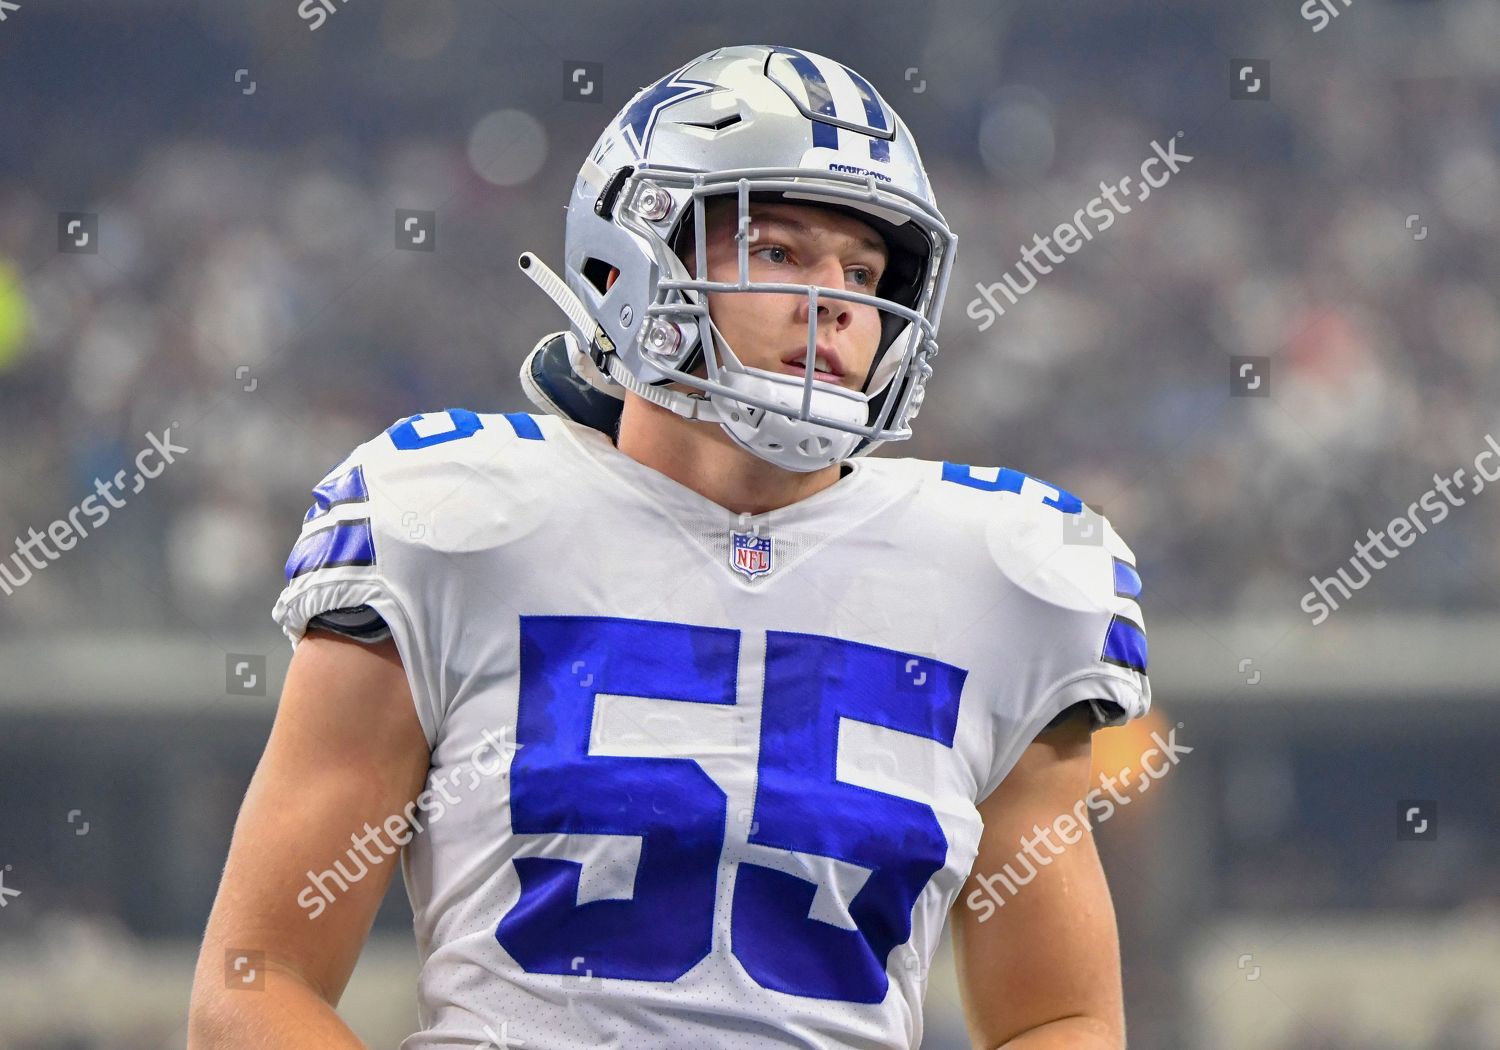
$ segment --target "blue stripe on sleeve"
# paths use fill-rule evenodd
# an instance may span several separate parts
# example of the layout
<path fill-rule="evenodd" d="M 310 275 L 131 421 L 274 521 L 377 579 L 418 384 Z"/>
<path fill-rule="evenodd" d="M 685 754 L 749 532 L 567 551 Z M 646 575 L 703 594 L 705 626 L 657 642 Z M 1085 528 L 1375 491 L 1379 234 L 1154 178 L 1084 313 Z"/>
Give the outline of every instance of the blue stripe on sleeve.
<path fill-rule="evenodd" d="M 1145 632 L 1141 626 L 1120 615 L 1116 614 L 1112 619 L 1107 630 L 1101 657 L 1103 661 L 1131 669 L 1145 674 L 1147 666 L 1147 644 Z"/>
<path fill-rule="evenodd" d="M 335 478 L 327 479 L 312 490 L 314 502 L 309 508 L 304 519 L 304 524 L 326 513 L 334 506 L 343 504 L 368 501 L 369 497 L 361 465 L 356 466 L 349 471 Z"/>
<path fill-rule="evenodd" d="M 366 566 L 375 564 L 375 555 L 370 520 L 365 518 L 336 523 L 301 537 L 293 547 L 285 566 L 286 580 L 291 581 L 297 577 L 320 569 L 349 566 Z"/>
<path fill-rule="evenodd" d="M 1119 558 L 1113 558 L 1114 588 L 1116 596 L 1134 599 L 1139 597 L 1142 591 L 1142 581 L 1135 566 Z"/>

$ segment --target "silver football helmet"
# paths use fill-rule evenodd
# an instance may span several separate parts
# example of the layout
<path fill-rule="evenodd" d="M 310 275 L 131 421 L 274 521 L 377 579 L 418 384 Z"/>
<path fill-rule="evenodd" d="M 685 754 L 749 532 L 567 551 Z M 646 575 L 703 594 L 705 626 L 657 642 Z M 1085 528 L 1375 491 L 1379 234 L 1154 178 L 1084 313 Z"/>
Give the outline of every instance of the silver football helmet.
<path fill-rule="evenodd" d="M 810 472 L 910 436 L 937 350 L 936 334 L 957 241 L 935 204 L 919 152 L 905 124 L 862 76 L 831 59 L 785 46 L 730 46 L 705 54 L 638 92 L 602 133 L 579 173 L 567 210 L 563 280 L 529 251 L 519 264 L 570 317 L 572 360 L 579 377 L 599 391 L 621 399 L 627 389 L 689 419 L 718 422 L 738 445 L 785 469 Z M 881 310 L 880 346 L 858 392 L 817 378 L 809 366 L 801 376 L 746 366 L 720 333 L 708 310 L 708 292 L 805 294 L 809 299 L 807 362 L 814 361 L 820 300 L 844 300 Z M 889 248 L 888 266 L 873 293 L 749 280 L 750 204 L 764 199 L 808 204 L 849 214 L 877 230 Z M 707 280 L 705 200 L 729 194 L 737 201 L 738 281 Z M 689 275 L 679 251 L 693 245 L 697 273 Z M 526 391 L 546 410 L 557 410 L 529 386 Z"/>

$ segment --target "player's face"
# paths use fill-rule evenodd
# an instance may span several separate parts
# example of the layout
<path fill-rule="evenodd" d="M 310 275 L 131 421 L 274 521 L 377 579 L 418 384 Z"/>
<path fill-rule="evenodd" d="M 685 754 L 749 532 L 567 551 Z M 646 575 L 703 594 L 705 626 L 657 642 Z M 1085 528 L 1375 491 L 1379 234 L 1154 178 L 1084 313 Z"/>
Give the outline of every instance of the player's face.
<path fill-rule="evenodd" d="M 811 205 L 772 203 L 751 205 L 748 269 L 750 281 L 801 284 L 873 294 L 887 263 L 887 249 L 872 226 L 848 216 Z M 711 317 L 743 365 L 803 377 L 807 351 L 810 303 L 803 293 L 721 292 L 708 294 Z M 837 299 L 819 299 L 815 378 L 855 390 L 861 389 L 880 343 L 880 311 L 875 307 Z M 714 197 L 705 204 L 707 277 L 711 281 L 738 282 L 735 199 Z M 690 274 L 697 276 L 692 246 L 684 253 Z"/>

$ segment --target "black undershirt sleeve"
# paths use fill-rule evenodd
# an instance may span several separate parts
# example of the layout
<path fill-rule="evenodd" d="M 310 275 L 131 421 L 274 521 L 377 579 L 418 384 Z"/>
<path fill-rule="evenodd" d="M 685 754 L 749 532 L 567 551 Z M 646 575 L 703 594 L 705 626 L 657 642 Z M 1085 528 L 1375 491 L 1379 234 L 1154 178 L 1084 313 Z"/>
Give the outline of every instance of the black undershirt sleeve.
<path fill-rule="evenodd" d="M 328 610 L 313 617 L 308 621 L 308 628 L 321 628 L 369 644 L 377 643 L 391 636 L 389 627 L 376 611 L 367 605 Z"/>
<path fill-rule="evenodd" d="M 1090 733 L 1094 732 L 1109 721 L 1119 716 L 1120 708 L 1112 702 L 1100 699 L 1079 701 L 1064 709 L 1045 725 L 1040 732 L 1045 732 L 1063 724 L 1075 716 L 1082 715 L 1088 718 Z"/>

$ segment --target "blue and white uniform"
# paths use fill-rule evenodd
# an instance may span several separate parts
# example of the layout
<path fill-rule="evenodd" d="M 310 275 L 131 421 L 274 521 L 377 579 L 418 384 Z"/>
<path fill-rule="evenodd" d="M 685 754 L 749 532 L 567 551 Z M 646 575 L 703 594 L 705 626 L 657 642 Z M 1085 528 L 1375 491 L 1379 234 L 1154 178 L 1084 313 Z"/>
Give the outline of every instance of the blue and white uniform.
<path fill-rule="evenodd" d="M 401 861 L 419 940 L 419 1026 L 402 1050 L 484 1046 L 500 1034 L 529 1050 L 811 1047 L 909 1048 L 920 1043 L 927 967 L 981 840 L 977 809 L 1044 725 L 1077 701 L 1095 701 L 1113 724 L 1145 714 L 1151 700 L 1135 558 L 1106 521 L 1069 494 L 1016 471 L 911 459 L 853 458 L 836 484 L 784 509 L 741 517 L 618 451 L 604 434 L 559 416 L 448 411 L 410 417 L 357 449 L 318 485 L 273 615 L 295 645 L 316 614 L 367 604 L 383 617 L 400 652 L 432 757 L 431 783 L 456 800 L 426 811 Z"/>

